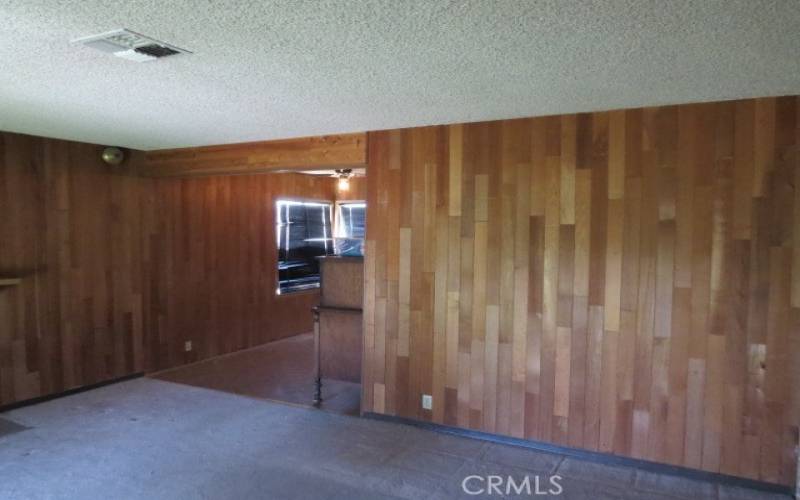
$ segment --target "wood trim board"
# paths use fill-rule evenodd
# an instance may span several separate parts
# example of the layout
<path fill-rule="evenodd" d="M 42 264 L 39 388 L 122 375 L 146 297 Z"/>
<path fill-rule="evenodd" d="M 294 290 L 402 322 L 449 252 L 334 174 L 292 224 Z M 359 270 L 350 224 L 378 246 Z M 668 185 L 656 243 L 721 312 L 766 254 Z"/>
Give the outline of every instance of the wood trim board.
<path fill-rule="evenodd" d="M 296 170 L 349 168 L 366 168 L 366 147 L 367 135 L 363 133 L 356 133 L 247 143 L 153 151 L 137 153 L 134 160 L 140 164 L 141 175 L 156 177 L 167 176 L 186 176 L 232 174 L 244 174 Z"/>

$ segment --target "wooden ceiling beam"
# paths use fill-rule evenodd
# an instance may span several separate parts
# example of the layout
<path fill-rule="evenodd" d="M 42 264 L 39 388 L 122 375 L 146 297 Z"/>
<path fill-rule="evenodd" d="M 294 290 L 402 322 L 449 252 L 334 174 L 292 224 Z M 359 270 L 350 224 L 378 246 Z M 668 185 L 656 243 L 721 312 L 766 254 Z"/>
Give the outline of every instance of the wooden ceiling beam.
<path fill-rule="evenodd" d="M 340 168 L 365 168 L 367 163 L 366 145 L 367 141 L 367 133 L 331 135 L 281 140 L 151 151 L 138 154 L 137 160 L 140 164 L 140 174 L 155 177 L 261 173 L 277 171 Z"/>

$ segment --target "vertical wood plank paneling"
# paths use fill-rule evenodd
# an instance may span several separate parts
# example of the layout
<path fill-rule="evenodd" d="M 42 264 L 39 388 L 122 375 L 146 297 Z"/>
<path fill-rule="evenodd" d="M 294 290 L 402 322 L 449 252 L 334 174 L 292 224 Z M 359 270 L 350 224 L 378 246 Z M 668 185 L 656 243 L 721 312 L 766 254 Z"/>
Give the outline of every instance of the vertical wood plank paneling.
<path fill-rule="evenodd" d="M 4 133 L 0 133 L 0 237 L 0 276 L 22 277 L 21 285 L 0 288 L 0 406 L 111 379 L 143 370 L 142 278 L 141 261 L 142 213 L 140 209 L 141 191 L 145 184 L 130 164 L 114 169 L 100 161 L 100 146 Z"/>
<path fill-rule="evenodd" d="M 545 157 L 545 178 L 544 229 L 542 274 L 542 335 L 540 343 L 540 372 L 538 420 L 539 424 L 537 438 L 546 441 L 553 441 L 553 425 L 554 417 L 564 417 L 555 414 L 557 345 L 559 247 L 560 239 L 560 176 L 561 172 L 560 159 L 560 135 L 558 131 L 559 121 L 549 117 L 546 122 Z M 566 371 L 562 369 L 561 375 L 566 376 Z M 562 356 L 562 363 L 566 363 L 566 358 Z"/>
<path fill-rule="evenodd" d="M 589 227 L 591 215 L 591 170 L 579 168 L 576 172 L 575 197 L 574 251 L 573 287 L 572 336 L 570 346 L 570 397 L 568 427 L 568 441 L 570 445 L 580 447 L 584 445 L 584 432 L 586 423 L 587 387 L 592 383 L 588 378 L 587 356 L 589 333 L 588 279 L 590 256 L 590 234 Z"/>
<path fill-rule="evenodd" d="M 530 125 L 528 120 L 515 121 L 516 128 L 513 140 L 521 150 L 515 160 L 514 182 L 515 186 L 514 229 L 514 286 L 513 329 L 511 343 L 512 357 L 511 372 L 511 428 L 510 433 L 516 437 L 525 437 L 525 409 L 527 350 L 528 313 L 529 307 L 528 295 L 529 291 L 530 263 L 530 192 L 529 188 L 531 172 Z"/>
<path fill-rule="evenodd" d="M 318 300 L 318 292 L 306 292 L 281 296 L 274 294 L 277 287 L 277 250 L 275 244 L 275 200 L 282 197 L 333 201 L 336 196 L 334 182 L 330 179 L 297 174 L 265 174 L 261 175 L 147 179 L 155 193 L 150 203 L 155 204 L 152 224 L 145 223 L 149 251 L 144 262 L 149 309 L 145 317 L 146 334 L 145 345 L 158 345 L 158 349 L 148 349 L 145 354 L 146 369 L 159 370 L 257 345 L 291 335 L 310 331 L 313 325 L 310 309 Z M 377 328 L 374 305 L 387 299 L 377 295 L 377 288 L 368 282 L 370 302 L 368 306 L 367 335 L 371 340 L 369 355 L 377 347 L 382 349 L 383 338 L 375 342 L 373 330 Z M 376 268 L 373 253 L 366 262 L 367 270 Z M 192 341 L 192 352 L 184 352 L 185 341 Z M 370 357 L 367 370 L 374 368 L 376 360 Z M 382 375 L 371 383 L 382 383 Z M 380 364 L 381 375 L 385 368 Z"/>
<path fill-rule="evenodd" d="M 442 133 L 447 148 L 437 178 L 446 184 L 420 205 L 437 205 L 435 231 L 414 224 L 411 210 L 420 201 L 409 188 L 390 199 L 393 184 L 382 174 L 391 164 L 382 157 L 370 161 L 372 197 L 392 200 L 385 213 L 370 207 L 369 249 L 393 238 L 403 242 L 400 254 L 411 255 L 418 246 L 435 253 L 430 278 L 400 262 L 406 284 L 396 300 L 403 309 L 403 293 L 420 291 L 419 307 L 433 313 L 433 363 L 419 366 L 444 380 L 434 387 L 434 419 L 454 425 L 787 484 L 791 484 L 800 406 L 798 369 L 800 313 L 799 254 L 800 199 L 796 187 L 800 174 L 797 97 L 654 108 L 451 126 Z M 436 128 L 370 133 L 370 142 L 393 135 L 409 150 L 428 144 Z M 407 154 L 394 164 L 405 184 L 419 174 L 421 159 Z M 415 417 L 419 412 L 390 401 L 388 386 L 386 407 L 397 407 L 399 415 Z M 386 223 L 389 213 L 409 214 L 398 229 Z M 398 328 L 409 328 L 401 313 Z"/>

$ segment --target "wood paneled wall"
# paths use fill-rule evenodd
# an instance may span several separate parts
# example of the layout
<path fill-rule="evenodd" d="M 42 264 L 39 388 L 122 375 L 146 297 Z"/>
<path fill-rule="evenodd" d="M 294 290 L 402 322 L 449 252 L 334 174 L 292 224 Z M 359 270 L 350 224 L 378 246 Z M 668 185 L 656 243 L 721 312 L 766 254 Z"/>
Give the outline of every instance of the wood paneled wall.
<path fill-rule="evenodd" d="M 358 177 L 352 177 L 350 180 L 350 189 L 347 191 L 342 191 L 336 190 L 336 197 L 337 201 L 364 201 L 367 197 L 367 179 L 363 176 Z"/>
<path fill-rule="evenodd" d="M 287 173 L 259 175 L 152 179 L 143 204 L 148 232 L 144 255 L 144 270 L 148 277 L 145 318 L 147 363 L 148 370 L 161 369 L 246 348 L 313 329 L 311 309 L 319 300 L 318 290 L 277 296 L 277 255 L 275 229 L 275 200 L 280 197 L 335 201 L 335 179 Z M 185 352 L 185 341 L 192 341 L 192 351 Z"/>
<path fill-rule="evenodd" d="M 143 369 L 142 335 L 141 222 L 139 180 L 127 167 L 109 167 L 100 160 L 100 147 L 91 145 L 0 132 L 0 277 L 22 277 L 21 285 L 0 288 L 0 406 L 138 372 Z"/>
<path fill-rule="evenodd" d="M 800 406 L 800 129 L 798 98 L 789 97 L 608 112 L 376 132 L 369 134 L 368 211 L 365 308 L 364 410 L 371 411 L 793 485 Z M 420 409 L 421 394 L 433 394 L 433 412 Z"/>
<path fill-rule="evenodd" d="M 137 176 L 139 164 L 131 160 L 121 167 L 111 167 L 100 161 L 101 146 L 5 133 L 0 133 L 0 278 L 22 277 L 21 285 L 0 287 L 0 406 L 145 371 L 161 369 L 252 346 L 286 336 L 313 330 L 311 308 L 319 299 L 318 291 L 277 297 L 274 203 L 276 196 L 336 200 L 335 179 L 293 174 L 148 179 Z M 184 342 L 191 340 L 192 351 L 184 352 Z"/>

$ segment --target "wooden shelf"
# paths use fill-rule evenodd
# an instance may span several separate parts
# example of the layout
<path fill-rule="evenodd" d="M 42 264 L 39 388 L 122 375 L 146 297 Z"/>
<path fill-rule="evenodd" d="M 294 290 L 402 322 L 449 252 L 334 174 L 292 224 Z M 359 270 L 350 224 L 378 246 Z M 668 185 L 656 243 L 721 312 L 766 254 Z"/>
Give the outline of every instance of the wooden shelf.
<path fill-rule="evenodd" d="M 2 287 L 15 286 L 20 284 L 22 280 L 19 278 L 0 278 L 0 287 Z"/>

